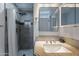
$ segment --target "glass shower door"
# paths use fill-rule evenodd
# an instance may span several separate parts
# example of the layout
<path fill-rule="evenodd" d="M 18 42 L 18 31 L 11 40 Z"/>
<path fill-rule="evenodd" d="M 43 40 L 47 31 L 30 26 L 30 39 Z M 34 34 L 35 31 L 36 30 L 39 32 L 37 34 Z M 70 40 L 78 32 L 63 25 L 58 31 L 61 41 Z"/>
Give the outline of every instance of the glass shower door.
<path fill-rule="evenodd" d="M 51 23 L 50 21 L 51 27 L 51 31 L 54 32 L 58 32 L 59 28 L 59 10 L 57 9 L 56 13 L 53 14 L 53 16 L 51 16 Z"/>
<path fill-rule="evenodd" d="M 50 31 L 50 8 L 46 7 L 41 7 L 39 13 L 39 30 L 42 31 Z"/>

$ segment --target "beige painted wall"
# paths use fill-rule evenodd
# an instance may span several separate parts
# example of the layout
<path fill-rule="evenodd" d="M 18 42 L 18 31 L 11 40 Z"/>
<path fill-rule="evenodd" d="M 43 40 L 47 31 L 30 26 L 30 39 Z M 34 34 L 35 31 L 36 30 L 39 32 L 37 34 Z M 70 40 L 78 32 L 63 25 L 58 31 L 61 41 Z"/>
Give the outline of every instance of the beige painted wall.
<path fill-rule="evenodd" d="M 61 32 L 60 31 L 60 36 L 67 37 L 65 38 L 64 38 L 67 43 L 78 48 L 79 48 L 79 24 L 75 25 L 76 26 L 72 25 L 67 25 L 63 26 L 60 28 Z"/>
<path fill-rule="evenodd" d="M 39 8 L 38 4 L 34 4 L 34 41 L 36 38 L 37 37 L 39 36 L 39 23 L 38 25 L 39 19 Z"/>
<path fill-rule="evenodd" d="M 5 14 L 4 7 L 4 3 L 0 3 L 0 56 L 4 56 L 5 54 Z"/>
<path fill-rule="evenodd" d="M 6 6 L 7 10 L 7 20 L 8 24 L 7 22 L 8 28 L 8 42 L 9 52 L 9 56 L 16 56 L 18 51 L 16 50 L 18 49 L 16 35 L 16 21 L 15 23 L 16 19 L 16 12 L 17 10 L 13 4 L 8 4 L 7 2 Z"/>

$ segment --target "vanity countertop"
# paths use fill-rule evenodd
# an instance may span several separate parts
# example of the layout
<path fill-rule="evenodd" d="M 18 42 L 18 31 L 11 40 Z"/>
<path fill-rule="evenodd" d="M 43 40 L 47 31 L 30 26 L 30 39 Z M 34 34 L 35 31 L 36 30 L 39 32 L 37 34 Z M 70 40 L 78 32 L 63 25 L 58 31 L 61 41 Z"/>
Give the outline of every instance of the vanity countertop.
<path fill-rule="evenodd" d="M 61 43 L 62 45 L 71 51 L 72 52 L 67 52 L 55 53 L 46 53 L 43 48 L 43 45 L 46 44 L 46 41 L 42 40 L 44 41 L 36 41 L 35 43 L 34 50 L 34 54 L 40 56 L 78 56 L 79 54 L 79 49 L 76 48 L 70 45 L 65 43 Z M 44 38 L 43 37 L 43 39 L 44 39 Z M 59 42 L 59 41 L 58 40 L 58 42 Z"/>

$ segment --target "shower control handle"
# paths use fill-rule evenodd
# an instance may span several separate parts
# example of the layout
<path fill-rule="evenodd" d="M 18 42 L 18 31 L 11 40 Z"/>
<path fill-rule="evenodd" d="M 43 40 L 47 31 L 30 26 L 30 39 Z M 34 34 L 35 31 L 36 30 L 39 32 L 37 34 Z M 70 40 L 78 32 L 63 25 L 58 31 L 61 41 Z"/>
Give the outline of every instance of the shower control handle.
<path fill-rule="evenodd" d="M 3 25 L 0 25 L 0 27 L 3 27 Z"/>

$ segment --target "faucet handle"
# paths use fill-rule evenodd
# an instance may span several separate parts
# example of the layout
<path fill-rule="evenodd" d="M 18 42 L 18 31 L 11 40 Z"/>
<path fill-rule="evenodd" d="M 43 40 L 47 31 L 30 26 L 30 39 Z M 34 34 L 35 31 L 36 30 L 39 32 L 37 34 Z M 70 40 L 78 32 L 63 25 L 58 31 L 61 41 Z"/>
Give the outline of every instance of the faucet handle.
<path fill-rule="evenodd" d="M 47 40 L 46 39 L 46 44 L 50 44 L 51 43 Z"/>
<path fill-rule="evenodd" d="M 56 40 L 53 40 L 54 43 L 56 43 Z"/>
<path fill-rule="evenodd" d="M 46 41 L 46 45 L 48 43 L 47 39 Z"/>
<path fill-rule="evenodd" d="M 51 44 L 51 42 L 47 40 L 46 39 L 46 44 Z"/>
<path fill-rule="evenodd" d="M 52 40 L 50 40 L 50 44 L 52 44 Z"/>

